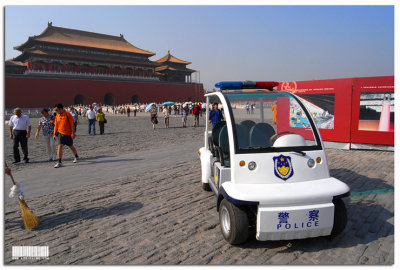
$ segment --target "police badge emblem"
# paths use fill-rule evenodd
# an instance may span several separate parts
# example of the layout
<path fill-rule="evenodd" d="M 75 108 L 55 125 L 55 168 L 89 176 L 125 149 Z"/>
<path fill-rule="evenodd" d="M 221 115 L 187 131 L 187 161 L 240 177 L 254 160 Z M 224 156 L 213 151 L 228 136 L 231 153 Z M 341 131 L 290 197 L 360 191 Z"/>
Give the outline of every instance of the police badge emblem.
<path fill-rule="evenodd" d="M 274 165 L 274 172 L 277 177 L 285 181 L 291 177 L 292 177 L 294 173 L 291 161 L 291 157 L 282 155 L 275 157 L 273 157 Z"/>

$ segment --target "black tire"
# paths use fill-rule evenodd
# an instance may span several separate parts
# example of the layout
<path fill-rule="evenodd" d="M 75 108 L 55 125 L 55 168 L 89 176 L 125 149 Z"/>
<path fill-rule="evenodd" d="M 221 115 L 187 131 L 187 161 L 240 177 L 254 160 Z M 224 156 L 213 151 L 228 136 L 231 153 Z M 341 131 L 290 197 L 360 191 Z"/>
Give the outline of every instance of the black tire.
<path fill-rule="evenodd" d="M 209 183 L 202 183 L 202 189 L 206 191 L 211 191 L 211 187 L 210 187 Z"/>
<path fill-rule="evenodd" d="M 347 224 L 347 212 L 346 207 L 342 199 L 335 199 L 334 198 L 333 203 L 335 207 L 334 214 L 334 222 L 332 231 L 330 235 L 330 238 L 334 238 L 340 234 L 345 228 Z"/>
<path fill-rule="evenodd" d="M 249 233 L 249 225 L 248 216 L 245 210 L 237 206 L 230 203 L 224 199 L 223 199 L 220 205 L 219 212 L 220 225 L 222 234 L 227 242 L 233 245 L 241 244 L 247 241 Z"/>

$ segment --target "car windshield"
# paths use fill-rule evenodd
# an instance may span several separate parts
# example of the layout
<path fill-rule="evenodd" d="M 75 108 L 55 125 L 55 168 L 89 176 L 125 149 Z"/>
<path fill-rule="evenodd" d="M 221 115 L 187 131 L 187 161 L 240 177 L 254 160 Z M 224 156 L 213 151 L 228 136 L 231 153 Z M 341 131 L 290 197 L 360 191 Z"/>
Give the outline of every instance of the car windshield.
<path fill-rule="evenodd" d="M 286 147 L 292 148 L 299 147 L 294 149 L 308 149 L 313 146 L 317 146 L 319 141 L 315 140 L 317 135 L 311 124 L 310 115 L 306 113 L 301 105 L 293 95 L 285 92 L 279 92 L 245 93 L 241 92 L 239 93 L 224 93 L 225 97 L 229 100 L 233 118 L 235 138 L 237 144 L 238 150 L 254 150 L 254 149 L 275 151 Z"/>

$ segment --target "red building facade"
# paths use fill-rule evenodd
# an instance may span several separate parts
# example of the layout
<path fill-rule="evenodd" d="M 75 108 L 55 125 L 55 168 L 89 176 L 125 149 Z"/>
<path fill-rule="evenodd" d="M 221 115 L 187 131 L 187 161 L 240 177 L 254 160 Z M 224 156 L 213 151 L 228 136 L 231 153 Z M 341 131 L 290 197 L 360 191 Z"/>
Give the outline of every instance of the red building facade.
<path fill-rule="evenodd" d="M 39 35 L 31 37 L 24 43 L 14 48 L 22 53 L 10 61 L 6 61 L 5 84 L 5 98 L 6 108 L 11 108 L 16 106 L 28 108 L 40 107 L 58 102 L 66 104 L 87 104 L 93 102 L 98 102 L 109 105 L 143 102 L 154 102 L 170 100 L 175 101 L 185 101 L 189 100 L 198 101 L 203 100 L 203 85 L 191 83 L 191 79 L 180 76 L 184 73 L 188 77 L 194 70 L 186 69 L 182 70 L 168 70 L 168 75 L 162 69 L 156 72 L 156 68 L 161 67 L 163 63 L 149 60 L 155 53 L 138 48 L 126 41 L 123 36 L 113 36 L 66 28 L 56 27 L 49 23 L 47 28 Z M 186 64 L 191 63 L 180 60 Z"/>
<path fill-rule="evenodd" d="M 201 84 L 193 84 L 175 83 L 124 81 L 99 80 L 52 78 L 42 78 L 21 76 L 5 77 L 5 98 L 6 108 L 24 107 L 25 108 L 37 108 L 47 106 L 52 106 L 56 103 L 62 103 L 66 105 L 77 104 L 90 104 L 94 102 L 110 105 L 126 104 L 131 103 L 142 103 L 172 101 L 180 102 L 189 101 L 204 101 L 204 91 Z"/>

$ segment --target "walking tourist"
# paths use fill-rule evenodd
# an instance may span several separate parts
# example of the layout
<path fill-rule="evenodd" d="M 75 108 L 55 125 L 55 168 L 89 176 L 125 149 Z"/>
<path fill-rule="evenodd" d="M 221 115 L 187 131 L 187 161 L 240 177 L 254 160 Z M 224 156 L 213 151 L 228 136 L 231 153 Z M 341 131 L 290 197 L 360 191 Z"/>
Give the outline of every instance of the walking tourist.
<path fill-rule="evenodd" d="M 58 157 L 58 163 L 53 167 L 56 168 L 63 167 L 62 162 L 63 149 L 64 145 L 68 146 L 74 155 L 73 163 L 77 163 L 78 156 L 76 148 L 73 145 L 73 139 L 75 138 L 75 134 L 73 126 L 74 122 L 72 115 L 69 112 L 65 111 L 62 104 L 56 104 L 54 109 L 57 113 L 54 124 L 53 139 L 56 139 L 56 134 L 59 133 Z"/>
<path fill-rule="evenodd" d="M 127 116 L 130 117 L 130 113 L 131 111 L 129 106 L 128 105 L 126 112 L 127 110 Z"/>
<path fill-rule="evenodd" d="M 100 130 L 100 135 L 103 135 L 104 134 L 105 114 L 103 113 L 101 108 L 99 109 L 98 110 L 98 111 L 96 115 L 96 121 L 98 121 Z"/>
<path fill-rule="evenodd" d="M 210 111 L 209 118 L 209 123 L 212 123 L 213 128 L 214 127 L 216 123 L 220 122 L 223 118 L 223 117 L 222 113 L 220 109 L 218 109 L 218 103 L 214 103 L 214 108 Z"/>
<path fill-rule="evenodd" d="M 199 117 L 201 108 L 200 107 L 198 104 L 195 104 L 192 110 L 192 112 L 194 116 L 194 125 L 192 126 L 196 127 L 199 127 Z"/>
<path fill-rule="evenodd" d="M 182 107 L 182 122 L 183 128 L 186 128 L 187 124 L 187 116 L 189 109 L 187 106 L 183 106 L 185 107 Z"/>
<path fill-rule="evenodd" d="M 79 117 L 78 113 L 75 108 L 71 107 L 70 112 L 74 120 L 74 133 L 76 133 L 76 131 L 77 125 L 79 121 Z"/>
<path fill-rule="evenodd" d="M 55 161 L 56 159 L 56 143 L 55 145 L 56 140 L 54 138 L 53 140 L 54 127 L 54 123 L 55 119 L 54 115 L 50 114 L 49 113 L 49 109 L 45 108 L 41 111 L 42 116 L 39 121 L 39 124 L 35 134 L 36 139 L 39 135 L 40 130 L 42 130 L 43 139 L 46 147 L 47 159 L 45 160 L 49 161 L 51 160 Z"/>
<path fill-rule="evenodd" d="M 96 135 L 95 124 L 96 119 L 96 115 L 95 111 L 94 111 L 92 106 L 90 106 L 90 111 L 89 109 L 86 113 L 86 118 L 88 121 L 88 130 L 89 136 L 91 133 L 91 128 L 93 125 L 93 135 Z"/>
<path fill-rule="evenodd" d="M 86 107 L 83 107 L 82 112 L 82 116 L 86 117 L 84 116 L 86 116 L 86 111 L 87 113 Z"/>
<path fill-rule="evenodd" d="M 151 118 L 151 119 L 153 130 L 155 129 L 155 125 L 158 124 L 157 115 L 157 109 L 155 104 L 153 104 L 151 109 L 149 110 Z"/>
<path fill-rule="evenodd" d="M 13 140 L 13 144 L 14 164 L 20 162 L 19 143 L 21 146 L 24 157 L 23 160 L 27 163 L 29 163 L 28 152 L 28 140 L 30 137 L 32 124 L 29 116 L 22 114 L 22 110 L 19 108 L 15 108 L 14 115 L 10 118 L 9 123 L 9 135 L 11 140 Z"/>
<path fill-rule="evenodd" d="M 169 110 L 167 106 L 164 106 L 164 108 L 162 112 L 164 117 L 165 127 L 168 128 L 169 126 L 169 117 L 170 113 Z"/>

